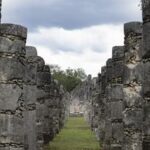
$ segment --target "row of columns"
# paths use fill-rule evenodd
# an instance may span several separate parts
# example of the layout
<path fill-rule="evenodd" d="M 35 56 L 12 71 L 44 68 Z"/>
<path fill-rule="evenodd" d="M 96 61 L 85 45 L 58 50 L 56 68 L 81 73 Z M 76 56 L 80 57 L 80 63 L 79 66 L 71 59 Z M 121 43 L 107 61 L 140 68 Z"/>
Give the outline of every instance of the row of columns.
<path fill-rule="evenodd" d="M 68 115 L 69 111 L 68 109 L 70 96 L 57 81 L 53 80 L 51 76 L 49 65 L 45 65 L 43 58 L 39 57 L 37 54 L 36 48 L 30 46 L 26 46 L 27 30 L 25 27 L 19 25 L 7 24 L 0 24 L 0 92 L 1 90 L 0 99 L 0 150 L 43 150 L 43 146 L 48 143 L 58 134 L 60 130 L 63 126 Z"/>
<path fill-rule="evenodd" d="M 102 149 L 107 150 L 150 150 L 150 81 L 150 26 L 150 0 L 142 0 L 143 19 L 143 23 L 139 22 L 129 22 L 124 25 L 124 46 L 117 46 L 113 47 L 112 52 L 112 58 L 108 59 L 105 66 L 101 68 L 101 73 L 97 77 L 90 80 L 85 81 L 81 87 L 85 89 L 84 95 L 90 95 L 90 97 L 82 96 L 85 102 L 85 110 L 86 118 L 90 124 L 91 128 L 95 133 L 97 138 L 101 143 Z"/>

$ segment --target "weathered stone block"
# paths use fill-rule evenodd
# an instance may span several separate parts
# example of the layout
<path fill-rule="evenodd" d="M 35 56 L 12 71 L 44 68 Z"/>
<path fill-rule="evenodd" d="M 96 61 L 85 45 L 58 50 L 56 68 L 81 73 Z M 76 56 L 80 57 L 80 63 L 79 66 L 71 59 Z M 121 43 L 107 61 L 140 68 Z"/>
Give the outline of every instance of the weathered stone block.
<path fill-rule="evenodd" d="M 128 149 L 137 150 L 143 150 L 142 147 L 142 136 L 141 132 L 133 132 L 129 134 L 127 133 L 124 134 L 123 149 L 124 150 L 130 150 Z"/>
<path fill-rule="evenodd" d="M 112 121 L 115 120 L 113 121 L 117 120 L 118 120 L 118 121 L 122 119 L 123 115 L 122 117 L 123 106 L 123 102 L 121 101 L 117 101 L 119 102 L 112 102 L 111 105 L 111 117 Z"/>
<path fill-rule="evenodd" d="M 141 95 L 141 93 L 142 87 L 140 86 L 134 86 L 132 87 L 128 87 L 124 88 L 124 107 L 127 108 L 136 108 L 134 107 L 138 108 L 142 108 L 143 106 L 143 99 Z"/>
<path fill-rule="evenodd" d="M 37 75 L 38 76 L 37 81 L 37 85 L 44 86 L 46 84 L 50 83 L 51 82 L 50 75 L 48 72 L 38 72 Z"/>
<path fill-rule="evenodd" d="M 0 111 L 12 111 L 12 113 L 16 111 L 16 110 L 19 106 L 23 105 L 23 92 L 21 88 L 17 85 L 13 84 L 0 84 L 0 92 L 1 90 L 0 99 Z"/>
<path fill-rule="evenodd" d="M 143 69 L 144 69 L 143 84 L 143 95 L 146 97 L 150 97 L 150 85 L 149 87 L 150 83 L 150 76 L 149 78 L 150 74 L 150 62 L 147 62 L 142 65 L 144 65 Z"/>
<path fill-rule="evenodd" d="M 124 62 L 122 61 L 113 61 L 112 68 L 112 78 L 114 83 L 122 83 L 123 72 L 124 68 Z"/>
<path fill-rule="evenodd" d="M 25 82 L 26 84 L 35 85 L 36 84 L 37 76 L 37 65 L 35 63 L 31 62 L 27 62 L 26 71 L 25 78 Z"/>
<path fill-rule="evenodd" d="M 108 139 L 110 141 L 112 137 L 112 125 L 111 120 L 106 120 L 105 125 L 105 138 L 106 142 Z"/>
<path fill-rule="evenodd" d="M 141 123 L 143 120 L 143 110 L 141 109 L 127 109 L 123 112 L 124 118 L 123 119 L 124 123 L 124 127 L 130 129 L 137 129 L 141 130 L 142 128 L 142 123 Z"/>
<path fill-rule="evenodd" d="M 2 53 L 17 54 L 25 54 L 25 49 L 24 51 L 25 43 L 25 42 L 21 40 L 16 39 L 12 40 L 8 38 L 4 37 L 0 37 L 0 52 Z"/>
<path fill-rule="evenodd" d="M 142 54 L 143 52 L 143 58 L 147 59 L 150 58 L 150 41 L 149 43 L 150 39 L 150 22 L 143 25 L 143 47 L 142 52 L 143 50 Z"/>
<path fill-rule="evenodd" d="M 35 47 L 30 46 L 26 46 L 26 57 L 28 58 L 32 57 L 30 58 L 35 59 L 33 58 L 37 56 L 37 51 Z"/>
<path fill-rule="evenodd" d="M 26 40 L 27 36 L 27 28 L 24 27 L 19 25 L 9 24 L 1 24 L 0 27 L 0 34 L 3 35 L 11 35 L 19 38 L 23 40 Z"/>
<path fill-rule="evenodd" d="M 123 127 L 123 123 L 112 123 L 112 137 L 114 142 L 119 144 L 120 143 L 124 142 L 123 141 L 124 134 Z"/>
<path fill-rule="evenodd" d="M 36 150 L 36 116 L 35 118 L 36 114 L 36 110 L 31 110 L 33 111 L 26 111 L 24 114 L 24 120 L 25 120 L 24 124 L 25 128 L 24 127 L 25 133 L 25 137 L 26 137 L 24 141 L 25 146 L 27 146 L 29 150 Z"/>
<path fill-rule="evenodd" d="M 124 46 L 114 46 L 112 50 L 112 59 L 115 60 L 122 60 L 124 56 Z"/>
<path fill-rule="evenodd" d="M 105 113 L 106 117 L 105 115 L 106 119 L 110 119 L 111 117 L 111 103 L 109 102 L 108 101 L 105 105 Z"/>
<path fill-rule="evenodd" d="M 36 85 L 31 85 L 33 86 L 28 85 L 24 85 L 24 89 L 25 97 L 24 95 L 25 99 L 25 105 L 29 105 L 25 107 L 27 107 L 27 109 L 32 110 L 32 109 L 36 109 L 36 105 L 35 107 L 36 104 L 35 104 L 37 100 L 37 89 Z"/>
<path fill-rule="evenodd" d="M 106 63 L 107 70 L 106 73 L 107 78 L 107 82 L 110 82 L 112 79 L 112 59 L 108 59 Z"/>
<path fill-rule="evenodd" d="M 124 26 L 124 30 L 125 36 L 129 36 L 127 35 L 135 33 L 138 35 L 138 34 L 141 35 L 142 31 L 142 23 L 140 22 L 127 22 L 129 23 L 125 23 Z"/>
<path fill-rule="evenodd" d="M 1 58 L 0 63 L 0 69 L 1 67 L 0 76 L 0 81 L 6 81 L 13 82 L 17 82 L 17 80 L 23 80 L 25 72 L 25 68 L 24 64 L 21 63 L 20 60 L 13 58 L 10 59 L 6 58 Z"/>
<path fill-rule="evenodd" d="M 2 143 L 11 143 L 22 144 L 23 146 L 24 140 L 24 133 L 22 129 L 23 125 L 23 123 L 22 118 L 20 118 L 14 115 L 4 114 L 0 114 L 0 141 Z"/>
<path fill-rule="evenodd" d="M 132 64 L 124 65 L 124 72 L 123 83 L 125 84 L 129 84 L 127 85 L 132 84 L 142 84 L 143 80 L 144 73 L 143 71 L 144 67 L 142 63 L 138 63 L 136 64 Z"/>
<path fill-rule="evenodd" d="M 143 19 L 144 23 L 149 22 L 150 22 L 150 1 L 148 0 L 142 0 L 142 5 L 143 15 Z"/>
<path fill-rule="evenodd" d="M 111 91 L 111 100 L 114 101 L 122 100 L 123 98 L 123 85 L 119 84 L 112 84 Z"/>
<path fill-rule="evenodd" d="M 101 86 L 101 92 L 104 93 L 105 93 L 105 89 L 107 84 L 106 71 L 107 70 L 106 66 L 105 66 L 101 68 L 101 77 L 102 81 Z"/>
<path fill-rule="evenodd" d="M 37 63 L 37 71 L 39 72 L 43 72 L 45 64 L 45 62 L 43 58 L 38 56 L 37 56 L 35 60 Z M 37 78 L 38 78 L 38 77 L 37 76 Z"/>
<path fill-rule="evenodd" d="M 125 39 L 125 63 L 128 64 L 135 64 L 140 61 L 141 61 L 142 57 L 142 23 L 140 22 L 129 22 L 124 25 Z"/>

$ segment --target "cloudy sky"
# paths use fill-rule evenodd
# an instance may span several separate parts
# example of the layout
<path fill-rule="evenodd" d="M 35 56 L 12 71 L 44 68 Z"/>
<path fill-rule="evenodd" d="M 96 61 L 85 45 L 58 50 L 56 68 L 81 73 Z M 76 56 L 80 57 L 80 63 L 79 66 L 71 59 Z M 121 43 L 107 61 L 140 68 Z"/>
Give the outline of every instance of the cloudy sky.
<path fill-rule="evenodd" d="M 47 64 L 57 64 L 63 68 L 61 69 L 65 69 L 69 67 L 74 68 L 83 68 L 87 74 L 91 74 L 95 77 L 100 70 L 101 70 L 101 66 L 105 65 L 106 60 L 111 57 L 111 52 L 112 46 L 119 45 L 123 45 L 123 41 L 124 37 L 123 32 L 123 25 L 125 22 L 136 21 L 140 21 L 141 19 L 140 0 L 42 0 L 3 0 L 2 18 L 2 22 L 20 24 L 24 26 L 28 27 L 28 38 L 27 45 L 37 46 L 38 54 L 44 58 Z"/>

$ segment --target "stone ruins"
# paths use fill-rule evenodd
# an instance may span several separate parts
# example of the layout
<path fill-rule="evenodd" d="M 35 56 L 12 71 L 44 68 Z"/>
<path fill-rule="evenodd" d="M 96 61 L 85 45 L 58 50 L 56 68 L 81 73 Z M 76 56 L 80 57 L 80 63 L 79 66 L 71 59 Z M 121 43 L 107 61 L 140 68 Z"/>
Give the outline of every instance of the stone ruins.
<path fill-rule="evenodd" d="M 124 46 L 116 46 L 112 48 L 112 58 L 108 59 L 105 66 L 101 68 L 101 73 L 95 78 L 93 78 L 89 75 L 86 81 L 85 81 L 74 89 L 70 95 L 56 80 L 51 77 L 51 71 L 49 67 L 40 56 L 38 56 L 36 48 L 31 46 L 26 46 L 27 30 L 25 27 L 19 25 L 9 24 L 0 24 L 0 110 L 0 150 L 43 150 L 43 146 L 53 140 L 63 127 L 70 112 L 73 113 L 83 115 L 88 122 L 91 128 L 100 142 L 102 150 L 150 150 L 150 0 L 142 0 L 143 19 L 143 23 L 139 22 L 129 22 L 124 25 L 124 32 L 125 36 L 124 41 Z M 70 107 L 70 102 L 72 99 L 72 104 Z M 1 0 L 0 1 L 0 11 L 1 9 Z"/>

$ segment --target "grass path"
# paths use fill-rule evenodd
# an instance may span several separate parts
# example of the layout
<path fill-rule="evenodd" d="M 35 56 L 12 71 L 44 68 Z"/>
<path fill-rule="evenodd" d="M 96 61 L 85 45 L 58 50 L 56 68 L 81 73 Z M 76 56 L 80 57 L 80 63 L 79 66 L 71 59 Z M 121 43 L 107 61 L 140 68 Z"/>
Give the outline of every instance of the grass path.
<path fill-rule="evenodd" d="M 89 127 L 82 117 L 70 117 L 66 125 L 59 135 L 57 135 L 55 139 L 49 145 L 46 149 L 49 150 L 100 150 L 99 145 L 99 144 L 96 139 L 94 135 L 89 128 Z"/>

